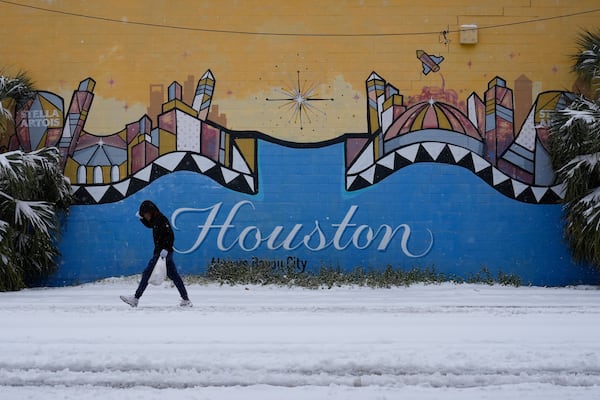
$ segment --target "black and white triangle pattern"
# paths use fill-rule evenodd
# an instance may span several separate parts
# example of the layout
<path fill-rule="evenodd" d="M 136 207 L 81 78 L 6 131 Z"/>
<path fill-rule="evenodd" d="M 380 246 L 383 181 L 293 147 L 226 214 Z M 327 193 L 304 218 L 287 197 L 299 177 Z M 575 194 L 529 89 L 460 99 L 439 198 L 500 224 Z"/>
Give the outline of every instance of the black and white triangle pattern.
<path fill-rule="evenodd" d="M 109 203 L 120 201 L 145 187 L 155 180 L 167 174 L 178 171 L 190 171 L 199 173 L 209 177 L 225 187 L 242 193 L 257 194 L 257 176 L 233 170 L 215 162 L 207 157 L 192 152 L 173 152 L 160 157 L 144 168 L 128 178 L 118 182 L 107 184 L 73 185 L 73 191 L 75 199 L 75 204 L 86 205 Z"/>
<path fill-rule="evenodd" d="M 564 185 L 546 186 L 538 186 L 526 184 L 510 177 L 495 167 L 476 153 L 459 146 L 437 142 L 424 142 L 410 145 L 397 150 L 383 157 L 357 173 L 346 173 L 346 189 L 352 192 L 372 185 L 380 181 L 399 169 L 412 164 L 422 162 L 434 162 L 451 164 L 467 168 L 499 192 L 509 197 L 522 202 L 540 204 L 555 204 L 561 202 L 564 197 Z"/>

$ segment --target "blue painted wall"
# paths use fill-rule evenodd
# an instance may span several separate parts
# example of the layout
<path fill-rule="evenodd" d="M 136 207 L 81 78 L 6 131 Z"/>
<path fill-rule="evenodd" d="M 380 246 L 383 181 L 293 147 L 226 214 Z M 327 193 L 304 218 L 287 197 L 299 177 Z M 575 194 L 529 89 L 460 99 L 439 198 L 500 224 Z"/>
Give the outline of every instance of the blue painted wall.
<path fill-rule="evenodd" d="M 259 139 L 258 143 L 259 191 L 256 195 L 244 194 L 225 188 L 206 176 L 182 170 L 163 176 L 129 197 L 115 203 L 73 206 L 65 226 L 60 246 L 62 254 L 59 271 L 50 278 L 49 285 L 77 284 L 107 277 L 141 273 L 153 249 L 151 234 L 135 217 L 140 201 L 152 199 L 171 220 L 176 230 L 176 262 L 182 274 L 204 273 L 212 258 L 251 261 L 253 257 L 291 263 L 299 268 L 318 269 L 321 265 L 336 266 L 349 270 L 357 266 L 368 268 L 403 267 L 434 267 L 437 271 L 467 277 L 486 267 L 495 275 L 498 270 L 520 276 L 524 283 L 540 285 L 598 284 L 600 275 L 591 268 L 574 264 L 562 239 L 560 204 L 533 204 L 517 201 L 501 194 L 468 169 L 441 163 L 418 163 L 399 170 L 375 185 L 351 193 L 345 190 L 344 148 L 341 143 L 318 148 L 292 148 Z M 385 227 L 395 232 L 387 244 L 381 244 Z M 280 234 L 270 244 L 268 237 L 279 230 Z M 286 237 L 289 249 L 283 249 Z"/>

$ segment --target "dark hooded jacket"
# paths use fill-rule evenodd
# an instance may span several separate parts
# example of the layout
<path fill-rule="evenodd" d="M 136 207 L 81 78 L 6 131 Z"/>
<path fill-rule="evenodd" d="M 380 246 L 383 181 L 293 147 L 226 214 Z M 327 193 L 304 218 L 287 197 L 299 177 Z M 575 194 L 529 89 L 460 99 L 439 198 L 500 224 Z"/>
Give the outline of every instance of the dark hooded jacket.
<path fill-rule="evenodd" d="M 140 221 L 147 227 L 152 229 L 154 244 L 154 250 L 153 254 L 155 255 L 160 253 L 163 248 L 170 252 L 173 252 L 174 236 L 172 228 L 167 218 L 163 215 L 155 204 L 152 201 L 146 200 L 141 203 L 139 213 L 141 217 Z M 146 221 L 143 217 L 144 212 L 150 212 L 152 216 L 150 221 Z"/>

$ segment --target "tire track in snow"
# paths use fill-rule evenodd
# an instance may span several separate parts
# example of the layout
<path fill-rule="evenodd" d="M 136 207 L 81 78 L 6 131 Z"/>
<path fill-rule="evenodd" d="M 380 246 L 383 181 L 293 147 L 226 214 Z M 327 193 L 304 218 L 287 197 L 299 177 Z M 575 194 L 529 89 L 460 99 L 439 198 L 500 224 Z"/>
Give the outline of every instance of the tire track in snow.
<path fill-rule="evenodd" d="M 204 368 L 187 367 L 183 368 L 131 368 L 127 367 L 87 368 L 72 366 L 47 366 L 43 368 L 32 366 L 11 367 L 9 363 L 3 363 L 0 369 L 0 387 L 17 387 L 22 386 L 45 387 L 61 386 L 65 387 L 92 386 L 119 388 L 146 387 L 161 389 L 171 388 L 180 389 L 198 387 L 223 387 L 264 385 L 284 387 L 319 386 L 327 386 L 331 385 L 361 387 L 372 386 L 396 387 L 403 386 L 422 386 L 442 388 L 466 388 L 502 385 L 535 384 L 546 384 L 571 387 L 581 387 L 600 386 L 600 370 L 580 369 L 526 369 L 520 368 L 504 369 L 441 369 L 410 367 L 388 367 L 370 368 L 353 365 L 307 368 L 256 368 L 240 366 L 236 368 L 211 366 Z"/>

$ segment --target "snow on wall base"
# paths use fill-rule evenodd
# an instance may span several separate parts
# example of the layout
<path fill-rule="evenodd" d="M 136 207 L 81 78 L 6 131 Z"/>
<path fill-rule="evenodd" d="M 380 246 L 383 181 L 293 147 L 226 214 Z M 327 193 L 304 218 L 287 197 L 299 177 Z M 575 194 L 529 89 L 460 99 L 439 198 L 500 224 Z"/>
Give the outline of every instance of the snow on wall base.
<path fill-rule="evenodd" d="M 562 238 L 561 206 L 557 204 L 536 204 L 524 203 L 504 196 L 465 168 L 447 164 L 421 163 L 405 167 L 373 186 L 352 192 L 345 191 L 342 144 L 310 149 L 290 148 L 260 141 L 260 154 L 258 194 L 239 193 L 223 187 L 207 176 L 187 171 L 179 171 L 161 177 L 136 193 L 115 203 L 73 206 L 64 226 L 60 245 L 61 255 L 59 271 L 49 278 L 47 285 L 71 285 L 109 277 L 141 273 L 153 249 L 151 232 L 138 221 L 135 214 L 141 201 L 150 199 L 157 203 L 175 229 L 176 264 L 182 274 L 201 274 L 213 259 L 257 261 L 264 260 L 302 270 L 316 270 L 322 266 L 338 267 L 348 271 L 358 266 L 377 269 L 392 267 L 434 267 L 435 271 L 467 277 L 487 268 L 495 276 L 498 271 L 519 276 L 524 284 L 551 286 L 600 283 L 600 273 L 589 267 L 574 263 Z"/>

